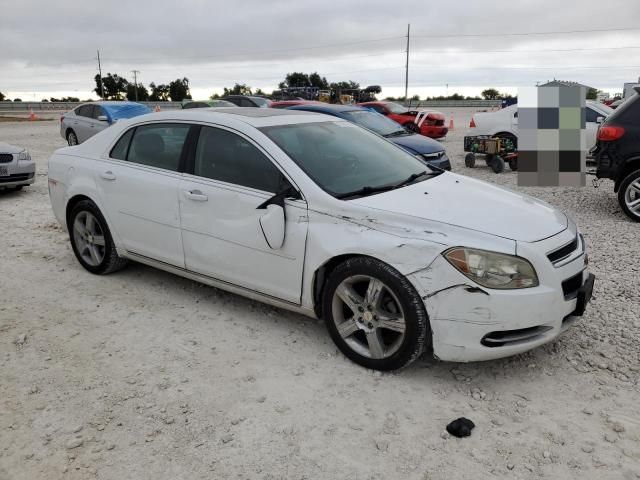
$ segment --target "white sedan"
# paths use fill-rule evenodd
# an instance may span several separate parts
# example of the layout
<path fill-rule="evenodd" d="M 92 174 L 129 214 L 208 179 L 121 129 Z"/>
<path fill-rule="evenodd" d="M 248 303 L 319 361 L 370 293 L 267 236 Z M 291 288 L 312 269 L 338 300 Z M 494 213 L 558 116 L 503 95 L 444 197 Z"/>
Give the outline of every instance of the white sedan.
<path fill-rule="evenodd" d="M 487 360 L 519 353 L 553 340 L 582 315 L 591 295 L 594 277 L 588 273 L 584 240 L 569 217 L 544 202 L 479 181 L 429 167 L 392 143 L 349 122 L 321 114 L 273 109 L 232 108 L 168 111 L 121 121 L 81 145 L 57 150 L 49 161 L 49 191 L 55 217 L 67 228 L 74 253 L 83 268 L 98 275 L 114 272 L 132 260 L 286 309 L 325 319 L 330 335 L 344 354 L 365 367 L 386 370 L 404 367 L 428 349 L 439 359 L 457 361 Z"/>

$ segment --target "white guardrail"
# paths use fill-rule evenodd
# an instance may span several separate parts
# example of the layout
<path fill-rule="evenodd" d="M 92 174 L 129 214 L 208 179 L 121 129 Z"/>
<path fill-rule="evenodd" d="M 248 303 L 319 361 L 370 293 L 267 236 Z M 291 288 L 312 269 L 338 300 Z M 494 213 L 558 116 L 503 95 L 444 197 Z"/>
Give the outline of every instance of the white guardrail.
<path fill-rule="evenodd" d="M 35 112 L 63 112 L 71 110 L 82 104 L 88 102 L 31 102 L 25 101 L 21 102 L 3 101 L 0 104 L 0 113 L 25 113 L 31 110 Z M 151 110 L 158 106 L 163 110 L 177 109 L 181 108 L 181 102 L 160 102 L 137 102 L 148 106 Z"/>

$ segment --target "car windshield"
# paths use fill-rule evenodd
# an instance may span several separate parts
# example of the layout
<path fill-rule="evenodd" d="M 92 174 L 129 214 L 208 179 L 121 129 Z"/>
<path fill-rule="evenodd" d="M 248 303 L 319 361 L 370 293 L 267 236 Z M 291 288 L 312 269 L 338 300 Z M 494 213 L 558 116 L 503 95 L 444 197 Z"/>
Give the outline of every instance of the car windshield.
<path fill-rule="evenodd" d="M 261 108 L 268 108 L 270 105 L 270 101 L 266 99 L 259 97 L 252 97 L 252 100 Z"/>
<path fill-rule="evenodd" d="M 405 113 L 409 110 L 407 108 L 397 103 L 391 102 L 387 102 L 385 105 L 389 110 L 390 111 L 395 114 L 400 114 Z"/>
<path fill-rule="evenodd" d="M 425 179 L 442 172 L 428 166 L 392 143 L 371 132 L 346 121 L 334 121 L 283 125 L 264 127 L 259 129 L 278 145 L 317 184 L 324 190 L 337 198 L 353 198 L 399 187 L 418 179 Z"/>
<path fill-rule="evenodd" d="M 343 112 L 342 116 L 346 119 L 384 136 L 398 136 L 409 133 L 405 129 L 396 122 L 376 112 L 362 110 Z"/>

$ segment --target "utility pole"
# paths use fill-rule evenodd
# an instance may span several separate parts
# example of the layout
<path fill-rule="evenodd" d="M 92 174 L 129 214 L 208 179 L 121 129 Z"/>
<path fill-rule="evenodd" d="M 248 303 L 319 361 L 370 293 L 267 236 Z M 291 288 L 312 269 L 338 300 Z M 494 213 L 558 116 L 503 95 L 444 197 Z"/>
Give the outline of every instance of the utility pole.
<path fill-rule="evenodd" d="M 137 79 L 137 74 L 141 73 L 140 72 L 139 70 L 132 70 L 133 75 L 134 73 L 134 78 L 135 96 L 135 101 L 138 102 L 138 98 Z"/>
<path fill-rule="evenodd" d="M 100 85 L 101 97 L 103 101 L 104 99 L 104 89 L 103 85 L 101 69 L 100 57 L 99 48 L 97 51 L 98 70 L 99 70 Z"/>
<path fill-rule="evenodd" d="M 409 62 L 409 58 L 410 36 L 410 24 L 408 24 L 407 35 L 406 57 L 405 79 L 405 103 L 408 99 L 408 82 Z"/>

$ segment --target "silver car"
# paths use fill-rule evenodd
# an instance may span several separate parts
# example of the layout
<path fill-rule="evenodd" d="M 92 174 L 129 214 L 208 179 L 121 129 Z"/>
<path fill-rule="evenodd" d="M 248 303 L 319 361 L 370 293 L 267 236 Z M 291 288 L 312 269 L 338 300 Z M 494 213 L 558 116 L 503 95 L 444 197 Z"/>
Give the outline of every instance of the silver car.
<path fill-rule="evenodd" d="M 31 158 L 30 153 L 23 148 L 0 142 L 0 189 L 12 188 L 19 190 L 24 186 L 34 183 L 35 179 L 35 163 Z"/>
<path fill-rule="evenodd" d="M 123 101 L 102 101 L 87 103 L 79 106 L 69 112 L 65 113 L 61 118 L 60 129 L 60 134 L 68 143 L 71 146 L 79 144 L 121 119 L 130 118 L 153 111 L 144 105 L 135 102 Z"/>

